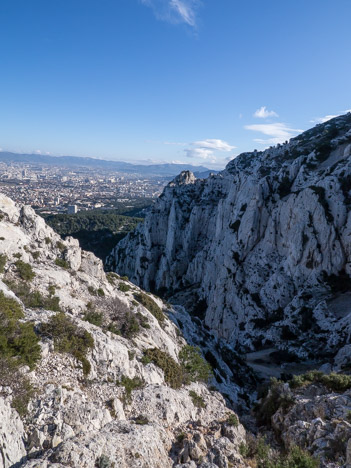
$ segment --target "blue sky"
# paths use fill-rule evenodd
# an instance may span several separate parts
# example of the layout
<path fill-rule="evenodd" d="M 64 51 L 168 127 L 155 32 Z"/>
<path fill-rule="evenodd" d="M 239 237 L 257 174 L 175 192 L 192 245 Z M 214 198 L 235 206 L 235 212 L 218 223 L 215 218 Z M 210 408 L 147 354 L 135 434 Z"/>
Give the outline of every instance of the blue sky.
<path fill-rule="evenodd" d="M 56 0 L 0 0 L 0 146 L 3 150 L 84 156 L 131 161 L 176 161 L 222 168 L 229 159 L 243 151 L 262 149 L 274 143 L 285 140 L 330 115 L 336 115 L 351 108 L 351 36 L 350 32 L 351 0 Z"/>

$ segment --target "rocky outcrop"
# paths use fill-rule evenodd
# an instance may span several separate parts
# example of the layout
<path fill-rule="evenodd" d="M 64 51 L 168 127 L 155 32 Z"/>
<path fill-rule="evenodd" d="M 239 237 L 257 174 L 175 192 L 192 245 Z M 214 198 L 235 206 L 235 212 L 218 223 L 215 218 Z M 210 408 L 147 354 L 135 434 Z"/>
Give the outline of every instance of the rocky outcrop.
<path fill-rule="evenodd" d="M 13 298 L 24 312 L 19 322 L 36 331 L 27 339 L 39 338 L 40 358 L 32 368 L 21 364 L 15 372 L 9 363 L 12 380 L 5 375 L 6 367 L 0 367 L 0 467 L 20 466 L 31 467 L 110 467 L 129 468 L 138 467 L 161 468 L 180 465 L 185 467 L 204 466 L 223 467 L 235 461 L 235 466 L 246 466 L 238 449 L 245 436 L 245 430 L 220 393 L 200 379 L 187 379 L 172 385 L 170 379 L 181 372 L 179 353 L 187 344 L 180 331 L 167 315 L 177 312 L 157 297 L 145 294 L 137 287 L 115 274 L 104 274 L 101 261 L 92 254 L 82 251 L 74 239 L 69 238 L 64 241 L 29 207 L 19 207 L 0 194 L 0 249 L 1 279 L 0 318 L 2 326 L 9 307 L 18 313 L 13 302 L 7 303 L 4 298 Z M 84 357 L 80 348 L 70 348 L 69 342 L 74 332 L 89 344 Z M 25 398 L 14 400 L 18 379 L 24 379 L 20 387 Z M 47 327 L 53 317 L 59 317 L 61 321 L 51 333 Z M 72 330 L 61 344 L 57 345 L 57 334 L 66 333 L 65 326 Z M 146 355 L 148 350 L 155 350 L 160 357 L 157 362 Z M 4 357 L 0 352 L 0 363 Z"/>
<path fill-rule="evenodd" d="M 183 173 L 167 186 L 148 214 L 144 223 L 117 245 L 108 260 L 111 267 L 145 289 L 157 292 L 176 304 L 181 304 L 204 324 L 207 330 L 239 352 L 246 352 L 268 347 L 286 350 L 302 359 L 317 359 L 322 362 L 350 342 L 351 328 L 349 300 L 351 265 L 351 113 L 317 126 L 284 144 L 264 151 L 242 154 L 228 164 L 225 170 L 206 179 L 197 179 L 189 172 Z"/>
<path fill-rule="evenodd" d="M 351 428 L 351 391 L 341 392 L 334 392 L 319 384 L 312 384 L 297 390 L 290 390 L 287 383 L 285 385 L 285 401 L 292 401 L 289 408 L 283 405 L 279 409 L 272 417 L 272 428 L 284 443 L 287 449 L 297 445 L 301 447 L 309 447 L 311 453 L 323 462 L 323 466 L 329 462 L 337 463 L 337 466 L 350 464 Z"/>

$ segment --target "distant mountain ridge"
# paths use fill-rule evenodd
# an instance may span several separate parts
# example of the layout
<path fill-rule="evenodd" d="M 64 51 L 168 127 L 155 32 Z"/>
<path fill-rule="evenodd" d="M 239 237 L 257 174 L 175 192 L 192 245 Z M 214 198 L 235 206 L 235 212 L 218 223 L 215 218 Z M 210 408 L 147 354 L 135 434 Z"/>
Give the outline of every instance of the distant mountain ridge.
<path fill-rule="evenodd" d="M 31 164 L 42 164 L 60 166 L 99 168 L 134 174 L 140 174 L 154 176 L 173 177 L 185 170 L 190 170 L 195 173 L 198 178 L 207 177 L 209 173 L 218 171 L 212 171 L 208 168 L 203 166 L 193 166 L 190 164 L 178 164 L 170 163 L 150 165 L 134 164 L 121 161 L 116 161 L 102 160 L 88 157 L 66 156 L 55 156 L 36 154 L 20 154 L 9 152 L 0 152 L 0 161 L 5 162 L 11 162 Z"/>

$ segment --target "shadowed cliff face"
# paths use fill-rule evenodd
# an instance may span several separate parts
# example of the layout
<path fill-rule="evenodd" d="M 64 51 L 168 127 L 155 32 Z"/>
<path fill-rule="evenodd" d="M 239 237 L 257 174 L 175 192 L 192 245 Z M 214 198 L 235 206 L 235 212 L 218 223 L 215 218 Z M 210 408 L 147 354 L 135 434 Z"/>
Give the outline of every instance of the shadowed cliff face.
<path fill-rule="evenodd" d="M 205 179 L 197 179 L 189 172 L 184 172 L 168 185 L 149 213 L 144 224 L 121 241 L 112 252 L 109 261 L 119 273 L 128 275 L 131 280 L 146 289 L 157 291 L 184 305 L 218 336 L 241 351 L 271 346 L 287 349 L 303 357 L 309 357 L 333 355 L 350 340 L 351 326 L 347 299 L 351 286 L 351 193 L 351 115 L 347 114 L 315 127 L 287 143 L 262 152 L 244 153 L 229 163 L 223 172 Z"/>

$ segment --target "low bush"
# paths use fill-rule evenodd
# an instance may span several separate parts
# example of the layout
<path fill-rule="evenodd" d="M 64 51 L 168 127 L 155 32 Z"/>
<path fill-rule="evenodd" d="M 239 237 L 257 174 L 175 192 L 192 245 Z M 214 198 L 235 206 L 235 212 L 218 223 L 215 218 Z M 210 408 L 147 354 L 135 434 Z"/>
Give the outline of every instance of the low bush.
<path fill-rule="evenodd" d="M 4 270 L 7 260 L 7 256 L 4 254 L 0 254 L 0 274 L 4 272 Z"/>
<path fill-rule="evenodd" d="M 184 375 L 182 367 L 171 357 L 168 353 L 164 352 L 157 348 L 150 348 L 144 352 L 144 356 L 142 362 L 146 364 L 152 362 L 163 370 L 164 374 L 165 382 L 173 388 L 177 389 L 181 387 L 184 381 Z"/>
<path fill-rule="evenodd" d="M 126 283 L 122 282 L 120 282 L 118 287 L 120 291 L 124 292 L 128 292 L 131 288 L 131 286 Z"/>
<path fill-rule="evenodd" d="M 34 396 L 35 391 L 30 381 L 18 368 L 18 363 L 12 358 L 0 356 L 0 380 L 2 388 L 10 387 L 12 392 L 12 397 L 11 406 L 18 412 L 21 417 L 25 416 L 30 399 Z M 6 395 L 5 392 L 0 392 L 0 394 Z"/>
<path fill-rule="evenodd" d="M 35 333 L 33 324 L 20 322 L 24 317 L 23 311 L 19 303 L 14 299 L 6 297 L 2 291 L 0 291 L 0 355 L 9 358 L 15 358 L 18 365 L 24 364 L 29 366 L 32 370 L 41 355 L 38 337 Z"/>
<path fill-rule="evenodd" d="M 56 248 L 58 248 L 61 252 L 65 250 L 66 247 L 65 246 L 61 241 L 57 241 L 56 244 Z"/>
<path fill-rule="evenodd" d="M 149 310 L 149 311 L 160 323 L 164 321 L 165 317 L 160 307 L 156 304 L 154 300 L 146 294 L 144 293 L 134 293 L 134 298 L 145 307 Z"/>
<path fill-rule="evenodd" d="M 103 314 L 94 310 L 87 310 L 84 315 L 83 319 L 88 322 L 97 326 L 101 327 L 103 323 Z"/>
<path fill-rule="evenodd" d="M 65 269 L 69 269 L 70 267 L 69 263 L 65 260 L 59 257 L 57 257 L 55 261 L 55 264 L 60 267 Z"/>
<path fill-rule="evenodd" d="M 306 451 L 296 446 L 290 448 L 288 452 L 284 453 L 278 453 L 272 450 L 263 437 L 256 438 L 252 437 L 248 439 L 247 444 L 240 444 L 239 450 L 241 455 L 246 459 L 249 460 L 249 465 L 259 468 L 318 468 L 320 464 L 319 460 L 313 457 Z"/>
<path fill-rule="evenodd" d="M 140 425 L 145 425 L 149 423 L 149 422 L 148 418 L 142 415 L 137 416 L 134 420 L 135 424 Z"/>
<path fill-rule="evenodd" d="M 204 399 L 194 391 L 192 390 L 189 391 L 189 396 L 190 396 L 194 405 L 195 406 L 199 408 L 205 408 L 206 406 Z"/>
<path fill-rule="evenodd" d="M 73 321 L 62 312 L 60 312 L 51 317 L 47 323 L 42 324 L 41 331 L 43 335 L 53 339 L 55 350 L 62 353 L 69 353 L 79 361 L 80 361 L 83 367 L 83 372 L 86 377 L 89 374 L 91 366 L 86 357 L 89 350 L 94 347 L 94 341 L 92 335 L 82 328 L 77 326 Z"/>
<path fill-rule="evenodd" d="M 35 277 L 35 273 L 34 273 L 30 264 L 26 263 L 21 260 L 17 260 L 15 263 L 16 268 L 19 275 L 22 280 L 27 281 L 31 281 Z"/>
<path fill-rule="evenodd" d="M 238 427 L 239 423 L 238 417 L 233 413 L 231 413 L 227 418 L 225 422 L 227 425 L 231 426 Z"/>
<path fill-rule="evenodd" d="M 295 401 L 294 397 L 290 393 L 286 392 L 283 386 L 283 383 L 272 377 L 268 390 L 267 394 L 262 398 L 260 403 L 255 409 L 255 413 L 259 424 L 266 425 L 270 426 L 271 422 L 271 418 L 276 412 L 281 407 L 285 412 L 292 406 Z"/>
<path fill-rule="evenodd" d="M 53 291 L 49 289 L 49 297 L 43 297 L 41 293 L 37 290 L 31 291 L 26 283 L 22 282 L 16 282 L 11 280 L 5 279 L 4 281 L 7 285 L 16 295 L 20 299 L 21 299 L 24 305 L 29 308 L 43 308 L 54 311 L 59 312 L 60 310 L 60 302 L 58 297 L 51 295 L 50 291 Z"/>
<path fill-rule="evenodd" d="M 207 382 L 212 375 L 212 369 L 209 363 L 202 357 L 200 349 L 194 346 L 186 345 L 181 350 L 179 354 L 179 359 L 180 363 L 183 368 L 185 377 L 188 382 L 193 382 L 200 381 Z"/>
<path fill-rule="evenodd" d="M 123 386 L 125 390 L 125 396 L 124 398 L 125 402 L 129 403 L 131 401 L 131 397 L 132 391 L 144 387 L 145 384 L 143 380 L 137 377 L 131 378 L 130 378 L 126 376 L 122 376 L 121 380 L 115 383 L 119 386 Z"/>
<path fill-rule="evenodd" d="M 292 380 L 289 381 L 289 385 L 293 388 L 297 388 L 314 383 L 314 384 L 318 383 L 324 385 L 329 389 L 333 391 L 342 392 L 347 390 L 351 388 L 351 375 L 342 374 L 338 374 L 333 372 L 329 374 L 325 374 L 321 371 L 313 370 L 301 375 L 294 376 Z"/>

